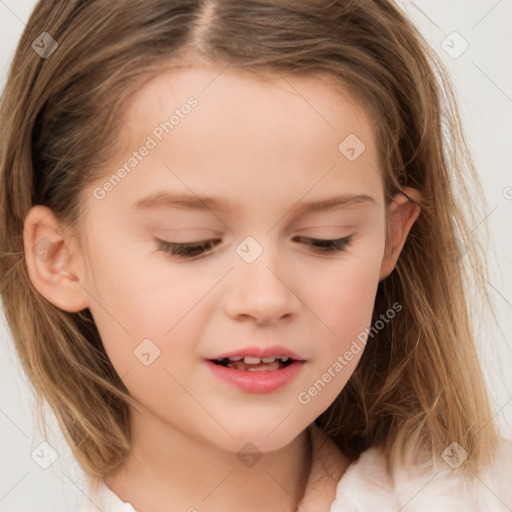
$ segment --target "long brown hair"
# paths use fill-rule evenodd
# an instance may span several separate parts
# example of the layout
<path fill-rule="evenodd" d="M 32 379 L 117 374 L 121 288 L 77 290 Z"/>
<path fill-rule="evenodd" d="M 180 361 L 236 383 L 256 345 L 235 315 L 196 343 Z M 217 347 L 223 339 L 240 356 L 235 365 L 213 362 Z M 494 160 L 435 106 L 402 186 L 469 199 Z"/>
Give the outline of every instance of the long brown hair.
<path fill-rule="evenodd" d="M 34 204 L 47 205 L 64 224 L 79 227 L 83 186 L 96 179 L 117 150 L 116 130 L 120 109 L 143 83 L 167 67 L 187 63 L 214 62 L 265 75 L 291 74 L 325 78 L 360 101 L 375 123 L 375 131 L 388 205 L 392 196 L 407 186 L 422 191 L 421 213 L 409 235 L 395 270 L 379 284 L 374 313 L 375 321 L 398 301 L 404 308 L 374 336 L 350 380 L 328 410 L 316 422 L 350 458 L 371 446 L 380 445 L 393 463 L 423 447 L 436 459 L 455 440 L 470 454 L 462 469 L 487 462 L 497 438 L 476 351 L 465 282 L 479 284 L 485 300 L 485 266 L 479 245 L 470 236 L 469 226 L 476 215 L 475 196 L 482 197 L 462 131 L 450 80 L 437 56 L 412 24 L 390 0 L 302 0 L 298 1 L 170 0 L 41 0 L 37 5 L 20 40 L 1 102 L 0 167 L 0 287 L 4 309 L 20 359 L 39 397 L 49 401 L 79 462 L 90 476 L 101 477 L 120 465 L 130 449 L 130 396 L 107 357 L 90 312 L 70 313 L 60 310 L 36 292 L 27 274 L 22 236 L 25 216 Z M 44 30 L 59 43 L 54 53 L 42 59 L 31 46 Z"/>

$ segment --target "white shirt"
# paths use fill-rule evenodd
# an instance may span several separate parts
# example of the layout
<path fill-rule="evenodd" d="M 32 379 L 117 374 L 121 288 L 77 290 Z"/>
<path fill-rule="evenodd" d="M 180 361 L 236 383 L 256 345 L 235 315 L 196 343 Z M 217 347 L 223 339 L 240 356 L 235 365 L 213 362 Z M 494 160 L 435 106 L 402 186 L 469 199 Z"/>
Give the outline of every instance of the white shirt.
<path fill-rule="evenodd" d="M 512 442 L 503 440 L 491 466 L 479 472 L 472 485 L 458 476 L 456 471 L 448 466 L 435 470 L 430 467 L 417 467 L 413 469 L 399 469 L 391 475 L 386 468 L 386 460 L 378 449 L 370 448 L 348 467 L 337 485 L 336 497 L 328 512 L 508 512 L 512 512 Z M 104 512 L 137 512 L 129 503 L 125 503 L 102 482 L 98 487 L 90 492 L 88 503 L 80 512 L 97 512 L 98 508 Z"/>

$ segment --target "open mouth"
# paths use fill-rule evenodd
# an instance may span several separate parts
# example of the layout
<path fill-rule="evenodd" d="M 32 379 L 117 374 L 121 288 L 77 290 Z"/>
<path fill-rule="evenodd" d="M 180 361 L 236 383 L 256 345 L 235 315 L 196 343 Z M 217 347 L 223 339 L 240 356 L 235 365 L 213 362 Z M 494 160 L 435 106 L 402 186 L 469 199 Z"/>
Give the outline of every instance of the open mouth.
<path fill-rule="evenodd" d="M 260 358 L 246 356 L 248 357 L 236 357 L 224 358 L 212 360 L 212 362 L 218 365 L 237 370 L 246 371 L 273 371 L 282 369 L 292 364 L 294 360 L 286 356 Z"/>
<path fill-rule="evenodd" d="M 260 352 L 261 357 L 257 357 L 253 354 L 244 356 L 244 352 L 232 355 L 225 353 L 206 360 L 207 366 L 214 376 L 246 393 L 257 394 L 275 392 L 288 385 L 298 376 L 306 361 L 288 351 L 272 348 L 267 350 L 267 355 L 263 350 L 249 348 L 247 352 Z M 274 350 L 274 355 L 268 354 L 269 350 Z"/>

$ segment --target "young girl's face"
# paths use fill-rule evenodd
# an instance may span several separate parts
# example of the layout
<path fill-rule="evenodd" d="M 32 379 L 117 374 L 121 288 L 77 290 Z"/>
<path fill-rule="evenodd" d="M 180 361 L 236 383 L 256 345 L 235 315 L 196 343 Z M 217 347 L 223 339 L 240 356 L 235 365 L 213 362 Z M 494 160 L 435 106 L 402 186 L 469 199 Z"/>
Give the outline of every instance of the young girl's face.
<path fill-rule="evenodd" d="M 139 90 L 122 116 L 124 127 L 119 134 L 126 150 L 85 193 L 87 207 L 83 212 L 78 272 L 81 288 L 112 363 L 132 395 L 140 402 L 139 425 L 156 425 L 233 451 L 250 441 L 262 450 L 276 449 L 288 443 L 330 405 L 343 388 L 361 358 L 365 328 L 369 328 L 378 283 L 385 271 L 385 215 L 383 186 L 370 120 L 354 103 L 318 80 L 286 77 L 264 80 L 241 72 L 214 66 L 182 68 L 162 73 Z M 223 368 L 211 361 L 235 353 L 239 356 L 292 356 L 296 362 L 284 370 L 280 362 L 270 363 L 265 372 Z M 214 240 L 204 253 L 196 247 L 191 257 L 165 251 L 165 246 Z M 323 248 L 317 240 L 341 240 L 337 251 Z"/>

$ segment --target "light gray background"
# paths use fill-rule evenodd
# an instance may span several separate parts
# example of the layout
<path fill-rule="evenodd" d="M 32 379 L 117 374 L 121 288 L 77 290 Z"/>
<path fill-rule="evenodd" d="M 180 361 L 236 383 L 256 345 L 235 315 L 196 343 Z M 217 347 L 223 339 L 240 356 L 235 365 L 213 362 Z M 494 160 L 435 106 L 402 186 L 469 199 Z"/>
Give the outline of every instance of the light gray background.
<path fill-rule="evenodd" d="M 505 437 L 512 437 L 512 344 L 510 335 L 512 324 L 512 230 L 510 224 L 512 216 L 512 179 L 510 150 L 512 141 L 512 81 L 510 64 L 512 0 L 418 0 L 399 2 L 445 62 L 457 88 L 465 129 L 486 194 L 489 207 L 487 214 L 474 229 L 475 235 L 484 223 L 489 226 L 494 239 L 496 256 L 490 259 L 491 276 L 488 283 L 499 319 L 498 328 L 485 317 L 479 324 L 479 349 L 483 359 L 498 421 Z M 35 407 L 4 322 L 0 321 L 0 512 L 54 512 L 76 510 L 76 500 L 85 489 L 79 468 L 73 460 L 62 434 L 52 421 L 48 440 L 60 456 L 48 469 L 42 469 L 35 461 L 43 452 L 39 446 L 44 440 L 34 415 Z M 32 0 L 0 0 L 0 89 L 4 87 L 8 66 L 21 33 L 36 2 Z M 463 42 L 453 31 L 458 32 L 470 45 L 458 58 L 449 57 L 444 48 L 453 53 L 461 50 Z"/>

